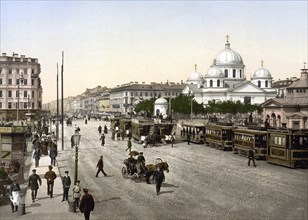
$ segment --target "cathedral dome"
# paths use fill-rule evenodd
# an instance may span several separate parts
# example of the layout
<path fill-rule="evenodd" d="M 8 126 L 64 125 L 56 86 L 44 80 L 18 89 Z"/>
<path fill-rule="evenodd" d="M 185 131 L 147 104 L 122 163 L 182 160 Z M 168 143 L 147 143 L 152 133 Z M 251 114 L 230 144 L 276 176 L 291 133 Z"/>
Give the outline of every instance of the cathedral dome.
<path fill-rule="evenodd" d="M 230 48 L 230 43 L 227 41 L 226 45 L 225 43 L 225 48 L 223 51 L 219 52 L 217 56 L 216 57 L 216 65 L 229 65 L 231 64 L 236 65 L 238 64 L 243 65 L 243 61 L 242 58 L 239 53 L 238 53 Z"/>
<path fill-rule="evenodd" d="M 203 77 L 201 73 L 200 73 L 195 70 L 195 71 L 191 73 L 187 80 L 190 81 L 199 81 L 203 79 Z"/>
<path fill-rule="evenodd" d="M 223 78 L 225 77 L 224 74 L 220 68 L 216 67 L 211 67 L 208 71 L 206 75 L 205 74 L 205 78 Z"/>
<path fill-rule="evenodd" d="M 263 65 L 263 61 L 261 61 L 261 67 L 257 69 L 254 73 L 252 78 L 254 79 L 258 78 L 267 79 L 272 79 L 272 77 L 268 69 L 264 68 Z"/>
<path fill-rule="evenodd" d="M 157 105 L 168 105 L 168 103 L 166 99 L 162 98 L 157 98 L 159 99 L 156 99 L 154 104 Z"/>

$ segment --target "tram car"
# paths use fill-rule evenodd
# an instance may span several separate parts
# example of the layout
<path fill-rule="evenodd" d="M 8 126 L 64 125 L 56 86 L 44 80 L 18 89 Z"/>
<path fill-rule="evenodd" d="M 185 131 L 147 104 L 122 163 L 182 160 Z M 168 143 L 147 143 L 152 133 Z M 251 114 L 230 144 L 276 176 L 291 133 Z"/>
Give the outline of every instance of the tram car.
<path fill-rule="evenodd" d="M 154 120 L 154 127 L 153 134 L 157 137 L 157 141 L 160 142 L 166 142 L 170 143 L 171 141 L 171 135 L 175 133 L 176 128 L 176 124 L 171 122 L 168 120 L 164 120 L 158 119 L 160 120 Z M 150 134 L 151 136 L 151 132 L 150 130 Z"/>
<path fill-rule="evenodd" d="M 154 123 L 153 119 L 145 118 L 132 118 L 131 122 L 132 130 L 132 138 L 136 141 L 140 143 L 143 143 L 149 134 L 152 127 L 153 130 L 153 127 Z"/>
<path fill-rule="evenodd" d="M 120 119 L 122 119 L 118 116 L 110 118 L 110 127 L 111 131 L 117 130 L 117 127 L 119 130 L 120 123 Z"/>
<path fill-rule="evenodd" d="M 131 118 L 124 117 L 119 120 L 119 125 L 121 132 L 125 132 L 125 136 L 128 136 L 131 132 L 131 126 L 132 128 L 131 122 Z M 129 131 L 129 133 L 126 132 Z"/>
<path fill-rule="evenodd" d="M 300 167 L 308 167 L 308 130 L 274 130 L 268 129 L 268 148 L 266 160 L 270 163 L 276 164 L 293 168 Z"/>
<path fill-rule="evenodd" d="M 233 149 L 233 132 L 234 126 L 233 128 L 233 123 L 219 123 L 215 124 L 209 124 L 205 125 L 205 145 L 211 147 L 213 147 L 220 150 L 228 151 L 232 151 Z"/>
<path fill-rule="evenodd" d="M 196 143 L 199 144 L 204 144 L 205 142 L 205 124 L 203 123 L 186 122 L 182 123 L 181 137 L 183 141 L 187 141 L 188 135 L 190 136 L 190 142 Z"/>
<path fill-rule="evenodd" d="M 248 128 L 249 127 L 242 128 L 237 128 L 233 130 L 234 134 L 233 143 L 233 149 L 234 153 L 239 153 L 237 154 L 247 156 L 250 149 L 254 150 L 255 156 L 257 159 L 261 159 L 265 160 L 266 159 L 267 151 L 267 130 Z"/>

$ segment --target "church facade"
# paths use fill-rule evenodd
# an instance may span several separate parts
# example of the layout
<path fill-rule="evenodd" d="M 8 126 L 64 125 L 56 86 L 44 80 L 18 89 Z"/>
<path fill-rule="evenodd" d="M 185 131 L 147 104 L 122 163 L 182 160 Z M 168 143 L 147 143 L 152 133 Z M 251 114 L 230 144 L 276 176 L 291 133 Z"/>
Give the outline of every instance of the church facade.
<path fill-rule="evenodd" d="M 197 71 L 197 67 L 195 64 L 195 69 L 186 80 L 187 84 L 181 93 L 188 95 L 193 95 L 195 100 L 200 104 L 202 103 L 205 107 L 211 100 L 220 101 L 231 100 L 236 101 L 240 101 L 244 103 L 255 104 L 260 104 L 269 99 L 276 97 L 276 91 L 272 87 L 272 77 L 268 69 L 263 67 L 263 60 L 261 63 L 261 67 L 255 71 L 250 81 L 246 80 L 245 67 L 243 59 L 239 53 L 231 49 L 227 35 L 227 41 L 225 45 L 225 49 L 218 53 L 213 61 L 213 63 L 205 75 Z"/>

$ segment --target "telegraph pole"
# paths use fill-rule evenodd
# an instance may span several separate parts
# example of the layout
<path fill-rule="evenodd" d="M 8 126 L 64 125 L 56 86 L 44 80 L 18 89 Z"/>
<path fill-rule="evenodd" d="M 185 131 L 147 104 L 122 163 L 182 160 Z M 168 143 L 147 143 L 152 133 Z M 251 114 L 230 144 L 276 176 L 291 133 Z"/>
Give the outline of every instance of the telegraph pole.
<path fill-rule="evenodd" d="M 57 113 L 56 128 L 56 139 L 58 142 L 59 138 L 59 90 L 58 86 L 59 88 L 58 81 L 58 62 L 57 65 L 57 81 L 56 79 L 57 83 L 56 81 L 57 85 L 57 105 L 56 103 L 57 107 Z"/>
<path fill-rule="evenodd" d="M 62 135 L 62 150 L 64 150 L 64 102 L 63 85 L 63 71 L 64 55 L 64 51 L 62 51 L 62 58 L 61 75 L 61 119 Z"/>

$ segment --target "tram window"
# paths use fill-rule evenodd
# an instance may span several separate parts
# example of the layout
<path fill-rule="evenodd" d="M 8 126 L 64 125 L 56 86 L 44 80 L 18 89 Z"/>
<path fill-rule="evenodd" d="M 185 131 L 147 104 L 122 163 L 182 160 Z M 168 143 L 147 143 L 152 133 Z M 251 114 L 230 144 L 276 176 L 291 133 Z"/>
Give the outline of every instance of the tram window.
<path fill-rule="evenodd" d="M 280 138 L 282 139 L 282 146 L 285 146 L 286 144 L 286 138 L 284 137 Z"/>

